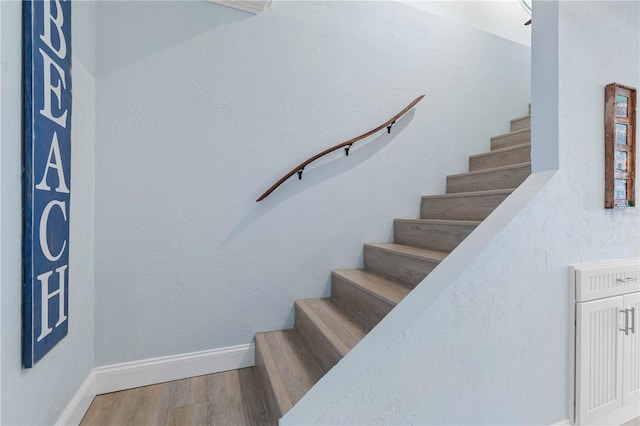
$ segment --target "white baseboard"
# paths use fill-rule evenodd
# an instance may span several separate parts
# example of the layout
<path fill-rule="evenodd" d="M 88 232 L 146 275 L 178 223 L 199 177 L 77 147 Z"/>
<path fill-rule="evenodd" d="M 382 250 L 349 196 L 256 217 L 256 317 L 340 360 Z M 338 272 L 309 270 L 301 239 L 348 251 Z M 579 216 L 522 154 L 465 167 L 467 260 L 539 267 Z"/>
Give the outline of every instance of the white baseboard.
<path fill-rule="evenodd" d="M 96 394 L 106 393 L 164 382 L 251 366 L 254 366 L 254 344 L 247 344 L 224 348 L 130 362 L 95 368 L 94 371 L 96 379 Z"/>
<path fill-rule="evenodd" d="M 93 399 L 96 395 L 159 383 L 241 368 L 253 366 L 255 349 L 253 344 L 248 344 L 230 347 L 123 363 L 94 368 L 60 417 L 56 425 L 78 425 L 89 407 Z"/>
<path fill-rule="evenodd" d="M 570 420 L 569 419 L 566 419 L 559 421 L 552 424 L 551 426 L 571 426 L 572 424 Z"/>
<path fill-rule="evenodd" d="M 94 371 L 91 371 L 79 389 L 58 420 L 55 424 L 61 426 L 79 425 L 83 417 L 90 405 L 96 394 L 95 389 L 95 376 Z"/>

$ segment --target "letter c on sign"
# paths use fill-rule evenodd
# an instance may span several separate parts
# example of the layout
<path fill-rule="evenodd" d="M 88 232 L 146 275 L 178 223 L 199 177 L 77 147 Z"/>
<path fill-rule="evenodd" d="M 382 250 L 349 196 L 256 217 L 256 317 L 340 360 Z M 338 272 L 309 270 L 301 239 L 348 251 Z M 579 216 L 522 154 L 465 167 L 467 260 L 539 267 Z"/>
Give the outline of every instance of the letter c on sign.
<path fill-rule="evenodd" d="M 64 220 L 67 221 L 66 208 L 66 202 L 62 201 L 52 200 L 46 206 L 43 211 L 40 221 L 39 229 L 40 245 L 42 252 L 49 261 L 56 261 L 60 259 L 65 250 L 67 242 L 65 239 L 62 248 L 57 256 L 52 255 L 48 247 L 47 234 L 47 227 L 49 214 L 54 206 L 58 206 L 62 211 Z"/>

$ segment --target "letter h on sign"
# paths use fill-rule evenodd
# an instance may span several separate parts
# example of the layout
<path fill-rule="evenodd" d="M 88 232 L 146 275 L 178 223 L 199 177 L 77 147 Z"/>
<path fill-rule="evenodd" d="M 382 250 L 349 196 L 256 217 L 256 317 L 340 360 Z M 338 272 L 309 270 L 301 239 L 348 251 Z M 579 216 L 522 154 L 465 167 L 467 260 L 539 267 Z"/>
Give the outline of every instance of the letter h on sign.
<path fill-rule="evenodd" d="M 66 336 L 68 331 L 69 259 L 70 148 L 72 95 L 71 84 L 71 0 L 24 0 L 23 5 L 24 27 L 24 245 L 23 265 L 25 281 L 24 285 L 23 354 L 24 366 L 29 369 Z"/>

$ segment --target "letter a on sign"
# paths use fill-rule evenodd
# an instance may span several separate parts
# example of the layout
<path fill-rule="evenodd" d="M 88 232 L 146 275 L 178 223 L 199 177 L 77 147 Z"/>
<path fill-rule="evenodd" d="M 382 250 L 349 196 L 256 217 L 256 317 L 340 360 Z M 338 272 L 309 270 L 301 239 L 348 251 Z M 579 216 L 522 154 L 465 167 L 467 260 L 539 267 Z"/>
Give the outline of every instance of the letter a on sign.
<path fill-rule="evenodd" d="M 23 320 L 23 358 L 25 368 L 30 368 L 51 350 L 67 335 L 69 316 L 69 250 L 69 217 L 71 178 L 71 111 L 72 107 L 71 74 L 71 0 L 24 0 L 24 30 L 24 244 L 23 265 L 24 269 Z"/>

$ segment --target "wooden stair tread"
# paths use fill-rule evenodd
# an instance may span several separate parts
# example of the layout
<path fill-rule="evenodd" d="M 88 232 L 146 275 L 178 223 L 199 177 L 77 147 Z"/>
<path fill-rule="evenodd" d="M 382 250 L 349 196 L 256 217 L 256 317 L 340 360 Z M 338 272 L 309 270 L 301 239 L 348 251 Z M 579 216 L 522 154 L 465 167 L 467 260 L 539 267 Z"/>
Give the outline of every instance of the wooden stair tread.
<path fill-rule="evenodd" d="M 305 299 L 295 300 L 296 309 L 301 309 L 319 331 L 327 342 L 342 356 L 346 355 L 366 334 L 366 330 L 356 323 L 343 311 L 328 299 Z"/>
<path fill-rule="evenodd" d="M 278 330 L 276 331 L 257 333 L 255 337 L 256 346 L 260 346 L 260 352 L 271 390 L 277 405 L 277 412 L 273 414 L 279 417 L 285 413 L 322 377 L 323 371 L 315 359 L 309 353 L 295 330 Z"/>
<path fill-rule="evenodd" d="M 441 262 L 448 254 L 448 252 L 424 249 L 393 243 L 365 243 L 366 246 L 374 247 L 384 251 L 401 254 L 421 260 Z"/>
<path fill-rule="evenodd" d="M 343 270 L 333 270 L 332 274 L 338 275 L 347 280 L 369 294 L 377 298 L 382 299 L 394 305 L 399 303 L 410 291 L 407 287 L 381 276 L 362 269 L 347 269 Z"/>
<path fill-rule="evenodd" d="M 528 114 L 523 116 L 522 116 L 511 119 L 511 122 L 519 121 L 524 120 L 532 117 L 530 116 L 532 115 Z"/>
<path fill-rule="evenodd" d="M 425 219 L 436 219 L 477 221 L 481 221 L 491 214 L 496 207 L 501 203 L 513 192 L 514 188 L 508 188 L 504 189 L 496 189 L 461 192 L 451 192 L 446 194 L 431 196 L 422 196 L 420 206 L 420 218 Z"/>
<path fill-rule="evenodd" d="M 508 133 L 492 137 L 490 143 L 491 152 L 492 151 L 515 145 L 520 145 L 526 143 L 530 143 L 531 139 L 531 131 L 530 127 L 526 127 Z"/>
<path fill-rule="evenodd" d="M 490 190 L 474 191 L 454 193 L 450 193 L 434 195 L 423 195 L 421 199 L 435 199 L 444 198 L 467 197 L 474 197 L 483 196 L 498 195 L 509 194 L 517 188 L 510 188 L 508 189 L 494 189 Z"/>
<path fill-rule="evenodd" d="M 434 250 L 450 252 L 456 248 L 480 223 L 480 221 L 463 220 L 423 219 L 394 219 L 393 236 L 395 243 L 430 250 Z"/>
<path fill-rule="evenodd" d="M 491 137 L 491 140 L 501 139 L 503 138 L 514 137 L 512 136 L 532 131 L 531 130 L 530 127 L 526 127 L 518 130 L 512 131 L 502 134 L 494 136 Z"/>
<path fill-rule="evenodd" d="M 396 222 L 405 223 L 428 224 L 437 225 L 460 226 L 471 226 L 475 227 L 479 225 L 481 221 L 464 220 L 446 219 L 402 219 L 398 218 L 393 220 Z"/>
<path fill-rule="evenodd" d="M 492 156 L 497 154 L 510 152 L 511 151 L 515 151 L 524 148 L 530 147 L 532 143 L 522 143 L 524 144 L 513 145 L 508 147 L 496 149 L 491 151 L 472 155 L 468 157 L 471 159 L 480 158 L 488 156 Z"/>
<path fill-rule="evenodd" d="M 500 171 L 504 171 L 526 167 L 531 167 L 531 162 L 525 162 L 506 166 L 503 166 L 485 169 L 468 172 L 456 174 L 448 175 L 448 177 L 460 177 L 473 175 L 477 175 L 495 172 Z"/>

